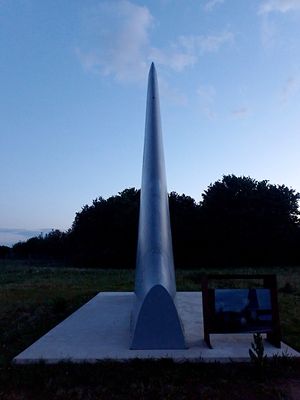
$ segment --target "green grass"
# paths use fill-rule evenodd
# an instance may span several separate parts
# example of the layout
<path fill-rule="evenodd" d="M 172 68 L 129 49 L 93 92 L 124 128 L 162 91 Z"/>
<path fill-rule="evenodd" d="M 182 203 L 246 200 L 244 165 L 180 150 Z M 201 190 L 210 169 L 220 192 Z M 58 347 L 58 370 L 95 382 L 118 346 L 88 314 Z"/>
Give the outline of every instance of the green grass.
<path fill-rule="evenodd" d="M 0 266 L 0 341 L 1 345 L 0 358 L 0 364 L 9 362 L 11 358 L 42 335 L 100 291 L 121 291 L 132 290 L 134 283 L 134 276 L 133 271 L 121 270 L 99 270 L 73 269 L 61 267 L 45 266 L 36 264 L 32 265 L 25 263 L 8 263 L 2 262 Z"/>
<path fill-rule="evenodd" d="M 184 364 L 180 365 L 165 361 L 157 362 L 138 362 L 122 364 L 114 363 L 100 363 L 96 365 L 71 365 L 18 367 L 10 365 L 11 359 L 71 313 L 100 291 L 132 291 L 134 286 L 134 270 L 97 270 L 65 268 L 63 265 L 16 262 L 0 262 L 0 399 L 38 398 L 49 399 L 129 398 L 180 399 L 189 398 L 214 399 L 228 398 L 228 390 L 231 394 L 230 398 L 261 399 L 288 399 L 288 393 L 300 369 L 299 363 L 293 360 L 272 360 L 262 382 L 261 377 L 257 377 L 251 365 L 225 367 L 218 364 L 208 366 Z M 284 341 L 300 351 L 300 268 L 280 267 L 269 269 L 233 269 L 237 273 L 276 273 L 278 278 L 280 316 Z M 203 270 L 176 271 L 177 290 L 201 290 L 201 274 L 205 272 L 233 272 L 228 270 Z M 241 385 L 246 384 L 248 378 L 253 382 L 253 390 L 245 393 L 245 397 L 239 397 Z M 278 376 L 286 376 L 283 383 Z M 34 376 L 39 376 L 38 382 Z"/>

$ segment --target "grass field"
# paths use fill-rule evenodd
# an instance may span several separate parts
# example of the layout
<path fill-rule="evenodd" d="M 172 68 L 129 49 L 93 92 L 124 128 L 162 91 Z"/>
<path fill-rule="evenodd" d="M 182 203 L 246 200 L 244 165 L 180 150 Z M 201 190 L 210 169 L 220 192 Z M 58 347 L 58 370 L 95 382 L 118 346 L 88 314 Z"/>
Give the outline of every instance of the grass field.
<path fill-rule="evenodd" d="M 18 367 L 10 365 L 11 359 L 42 335 L 100 291 L 132 291 L 134 284 L 134 271 L 124 270 L 95 270 L 66 268 L 62 265 L 46 264 L 2 261 L 0 265 L 0 399 L 67 399 L 92 399 L 96 398 L 115 399 L 129 398 L 178 399 L 217 399 L 221 398 L 244 399 L 300 399 L 299 363 L 293 359 L 270 360 L 267 370 L 258 372 L 253 365 L 231 365 L 230 368 L 218 364 L 206 365 L 174 364 L 170 361 L 153 362 L 113 363 L 100 363 L 96 365 L 73 365 Z M 283 340 L 300 351 L 300 268 L 280 267 L 269 269 L 234 269 L 235 273 L 276 273 L 278 281 L 280 313 Z M 217 272 L 216 270 L 176 271 L 177 290 L 200 290 L 200 280 L 202 272 Z M 245 386 L 250 379 L 253 388 L 243 389 L 241 398 L 241 386 Z M 229 390 L 232 394 L 228 397 Z"/>

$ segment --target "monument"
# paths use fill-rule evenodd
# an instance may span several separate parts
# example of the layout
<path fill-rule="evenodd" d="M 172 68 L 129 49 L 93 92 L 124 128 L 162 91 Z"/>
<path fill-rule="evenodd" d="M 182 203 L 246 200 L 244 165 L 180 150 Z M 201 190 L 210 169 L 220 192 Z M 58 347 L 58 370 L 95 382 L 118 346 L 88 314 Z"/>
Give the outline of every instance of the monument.
<path fill-rule="evenodd" d="M 182 326 L 176 306 L 176 289 L 173 256 L 167 188 L 161 125 L 158 85 L 155 67 L 152 62 L 149 73 L 148 82 L 143 162 L 138 237 L 134 304 L 131 316 L 131 332 L 132 336 L 131 349 L 182 349 L 186 348 Z"/>
<path fill-rule="evenodd" d="M 233 311 L 243 325 L 248 322 L 248 326 L 261 329 L 260 322 L 256 317 L 263 318 L 263 328 L 270 340 L 265 343 L 265 351 L 268 356 L 287 354 L 300 357 L 299 353 L 283 343 L 281 349 L 275 347 L 270 343 L 280 339 L 276 331 L 277 322 L 275 312 L 277 306 L 271 291 L 272 314 L 271 319 L 275 324 L 269 332 L 270 311 L 269 300 L 258 299 L 258 308 L 255 299 L 249 302 L 249 310 L 231 309 L 221 309 L 219 298 L 224 303 L 224 293 L 214 291 L 216 301 L 210 301 L 208 281 L 204 279 L 203 292 L 176 292 L 176 288 L 165 168 L 161 127 L 157 78 L 155 68 L 153 63 L 149 70 L 144 149 L 136 269 L 135 292 L 101 292 L 13 359 L 16 364 L 38 363 L 41 359 L 48 363 L 55 363 L 63 361 L 74 362 L 97 362 L 101 360 L 121 360 L 159 358 L 171 358 L 176 361 L 197 361 L 201 359 L 212 361 L 249 361 L 249 345 L 253 339 L 251 332 L 241 335 L 234 329 L 235 333 L 221 334 L 213 325 L 216 311 L 221 322 Z M 213 334 L 214 349 L 209 343 L 209 334 Z M 261 298 L 259 290 L 256 294 Z"/>

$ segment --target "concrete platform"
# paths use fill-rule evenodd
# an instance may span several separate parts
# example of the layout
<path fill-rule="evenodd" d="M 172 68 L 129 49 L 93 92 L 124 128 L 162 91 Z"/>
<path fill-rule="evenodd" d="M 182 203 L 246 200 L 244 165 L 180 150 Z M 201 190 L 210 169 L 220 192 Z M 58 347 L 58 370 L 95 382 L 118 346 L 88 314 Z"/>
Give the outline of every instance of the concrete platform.
<path fill-rule="evenodd" d="M 18 364 L 38 363 L 41 359 L 48 363 L 56 363 L 61 361 L 84 362 L 95 362 L 109 359 L 118 360 L 128 360 L 136 358 L 149 359 L 170 358 L 176 361 L 249 361 L 248 350 L 253 339 L 252 334 L 211 335 L 211 342 L 214 348 L 210 350 L 203 341 L 202 297 L 201 292 L 178 292 L 177 297 L 179 313 L 184 326 L 186 341 L 189 348 L 185 350 L 130 350 L 130 333 L 129 329 L 130 315 L 134 294 L 130 292 L 101 292 L 82 307 L 13 359 Z M 300 354 L 282 342 L 282 349 L 275 348 L 265 340 L 265 352 L 269 357 L 282 354 L 299 357 Z"/>

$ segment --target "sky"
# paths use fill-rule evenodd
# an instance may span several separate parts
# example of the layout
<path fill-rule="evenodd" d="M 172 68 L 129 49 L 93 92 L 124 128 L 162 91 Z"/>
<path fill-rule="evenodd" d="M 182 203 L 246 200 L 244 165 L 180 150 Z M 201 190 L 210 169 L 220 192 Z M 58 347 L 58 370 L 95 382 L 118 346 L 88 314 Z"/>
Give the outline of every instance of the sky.
<path fill-rule="evenodd" d="M 106 198 L 130 187 L 140 188 L 148 69 L 153 60 L 158 75 L 168 190 L 191 196 L 198 202 L 207 186 L 228 174 L 249 176 L 258 180 L 266 179 L 275 184 L 284 184 L 300 192 L 299 157 L 300 137 L 300 0 L 108 0 L 0 0 L 0 245 L 9 245 L 52 229 L 67 230 L 82 207 L 100 196 Z"/>

